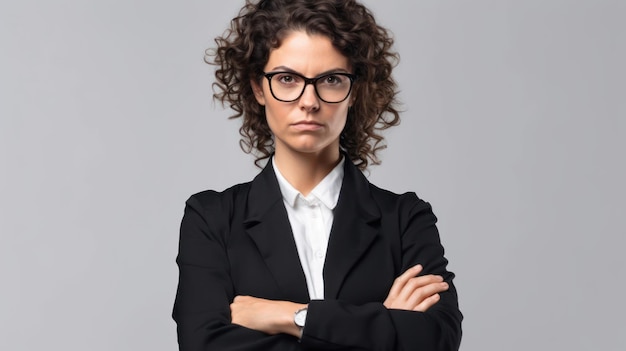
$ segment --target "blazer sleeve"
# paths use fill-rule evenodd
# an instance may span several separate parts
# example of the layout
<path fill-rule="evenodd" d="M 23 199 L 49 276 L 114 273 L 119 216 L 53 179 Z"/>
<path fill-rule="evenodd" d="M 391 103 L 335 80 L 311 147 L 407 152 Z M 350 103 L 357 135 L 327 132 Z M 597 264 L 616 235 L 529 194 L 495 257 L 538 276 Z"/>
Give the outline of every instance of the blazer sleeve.
<path fill-rule="evenodd" d="M 229 214 L 228 210 L 232 205 L 226 197 L 216 192 L 205 192 L 191 197 L 186 203 L 185 211 L 181 225 L 178 257 L 177 262 L 179 269 L 179 282 L 172 316 L 177 324 L 179 350 L 184 351 L 217 350 L 222 351 L 246 350 L 297 351 L 303 349 L 295 337 L 283 334 L 270 335 L 240 326 L 231 324 L 230 304 L 234 297 L 234 290 L 230 276 L 226 245 L 226 236 Z"/>
<path fill-rule="evenodd" d="M 402 272 L 418 263 L 424 266 L 424 274 L 441 274 L 449 285 L 449 290 L 440 294 L 441 300 L 425 312 L 398 310 L 389 310 L 380 302 L 374 302 L 358 305 L 339 300 L 326 300 L 312 301 L 309 305 L 308 315 L 301 342 L 306 349 L 390 351 L 434 350 L 447 351 L 458 350 L 461 338 L 461 322 L 463 317 L 458 307 L 457 293 L 453 282 L 454 274 L 446 270 L 447 263 L 436 226 L 436 218 L 429 204 L 421 200 L 413 193 L 408 193 L 400 197 L 398 222 L 401 237 L 402 265 Z"/>

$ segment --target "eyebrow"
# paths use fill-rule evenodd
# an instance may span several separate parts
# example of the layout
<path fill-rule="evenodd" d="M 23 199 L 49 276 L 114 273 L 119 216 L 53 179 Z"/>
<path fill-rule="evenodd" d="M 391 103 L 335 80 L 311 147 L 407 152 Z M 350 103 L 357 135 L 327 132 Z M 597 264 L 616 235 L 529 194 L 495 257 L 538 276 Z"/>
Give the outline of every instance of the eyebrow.
<path fill-rule="evenodd" d="M 335 68 L 320 73 L 315 76 L 317 77 L 334 73 L 352 73 L 347 70 L 343 68 Z M 278 66 L 269 71 L 273 72 L 280 71 L 285 71 L 299 74 L 303 76 L 304 76 L 302 73 L 290 68 L 286 66 Z"/>

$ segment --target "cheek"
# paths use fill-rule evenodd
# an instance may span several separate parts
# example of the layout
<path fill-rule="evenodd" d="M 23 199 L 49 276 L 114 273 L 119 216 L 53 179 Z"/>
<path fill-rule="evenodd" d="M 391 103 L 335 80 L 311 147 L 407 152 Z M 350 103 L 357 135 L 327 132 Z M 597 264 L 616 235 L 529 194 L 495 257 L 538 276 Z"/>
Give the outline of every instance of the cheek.
<path fill-rule="evenodd" d="M 345 108 L 341 108 L 340 110 L 335 113 L 334 123 L 333 123 L 335 127 L 340 129 L 340 132 L 344 128 L 347 122 L 347 118 L 348 110 L 347 105 Z"/>
<path fill-rule="evenodd" d="M 280 106 L 282 105 L 271 103 L 273 102 L 268 102 L 265 106 L 265 111 L 266 119 L 268 126 L 274 135 L 280 129 L 283 122 L 286 118 L 283 116 L 286 116 L 288 112 L 285 106 Z"/>
<path fill-rule="evenodd" d="M 276 123 L 272 113 L 270 110 L 269 112 L 266 106 L 266 122 L 272 134 L 275 134 L 276 127 Z"/>

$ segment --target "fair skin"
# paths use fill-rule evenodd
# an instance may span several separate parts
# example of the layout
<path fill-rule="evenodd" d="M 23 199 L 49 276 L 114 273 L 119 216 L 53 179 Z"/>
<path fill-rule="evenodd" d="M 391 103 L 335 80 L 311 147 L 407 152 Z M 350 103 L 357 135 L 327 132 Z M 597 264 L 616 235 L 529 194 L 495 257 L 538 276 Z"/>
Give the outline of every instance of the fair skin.
<path fill-rule="evenodd" d="M 275 144 L 274 162 L 288 182 L 305 196 L 340 162 L 339 136 L 345 125 L 349 106 L 353 100 L 352 96 L 342 102 L 333 104 L 322 102 L 316 94 L 312 85 L 307 86 L 302 96 L 297 101 L 286 103 L 272 98 L 268 81 L 264 78 L 260 83 L 253 80 L 252 85 L 257 101 L 265 107 L 267 122 L 274 136 Z M 279 47 L 271 51 L 264 72 L 289 70 L 311 78 L 330 72 L 351 72 L 349 60 L 333 47 L 332 43 L 327 37 L 319 35 L 310 35 L 302 31 L 295 31 L 288 34 Z M 301 331 L 294 323 L 294 313 L 307 305 L 286 301 L 277 301 L 248 296 L 237 296 L 230 306 L 232 323 L 270 334 L 284 333 L 299 337 Z M 423 269 L 421 265 L 416 265 L 406 271 L 395 280 L 383 305 L 389 309 L 399 309 L 413 311 L 425 311 L 439 301 L 439 293 L 449 289 L 441 276 L 433 275 L 418 276 Z"/>
<path fill-rule="evenodd" d="M 339 137 L 345 125 L 348 111 L 352 99 L 348 98 L 342 102 L 329 104 L 320 100 L 316 94 L 313 85 L 307 85 L 303 95 L 296 101 L 287 103 L 274 99 L 270 91 L 269 82 L 264 77 L 260 83 L 253 80 L 252 84 L 256 99 L 265 109 L 267 122 L 274 136 L 275 146 L 274 162 L 288 181 L 305 196 L 340 162 Z M 337 51 L 326 37 L 317 35 L 311 36 L 301 31 L 295 31 L 286 37 L 278 48 L 271 51 L 269 59 L 264 69 L 265 72 L 292 71 L 308 77 L 316 77 L 323 73 L 336 72 L 350 73 L 351 69 L 347 58 Z"/>

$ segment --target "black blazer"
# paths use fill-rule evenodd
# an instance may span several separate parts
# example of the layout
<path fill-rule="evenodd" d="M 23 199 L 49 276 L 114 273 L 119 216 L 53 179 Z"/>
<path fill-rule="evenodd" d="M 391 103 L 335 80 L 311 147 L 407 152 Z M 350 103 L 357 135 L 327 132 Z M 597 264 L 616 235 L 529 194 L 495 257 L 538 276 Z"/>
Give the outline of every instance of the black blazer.
<path fill-rule="evenodd" d="M 454 274 L 446 270 L 447 263 L 435 224 L 436 220 L 429 204 L 421 200 L 413 193 L 397 195 L 372 185 L 351 162 L 346 161 L 344 179 L 334 217 L 324 269 L 325 300 L 310 301 L 304 276 L 277 180 L 270 162 L 252 182 L 236 185 L 222 192 L 206 191 L 193 195 L 187 202 L 181 226 L 178 262 L 180 274 L 173 315 L 178 327 L 179 350 L 189 351 L 212 350 L 218 351 L 241 350 L 283 351 L 290 350 L 457 350 L 460 344 L 462 315 L 458 309 L 457 294 L 452 281 Z M 237 294 L 309 304 L 307 319 L 301 340 L 286 334 L 269 335 L 231 323 L 229 306 Z M 450 285 L 449 290 L 440 294 L 441 300 L 425 312 L 386 309 L 383 304 L 394 279 L 410 267 L 419 263 L 424 266 L 424 274 L 440 274 Z"/>

